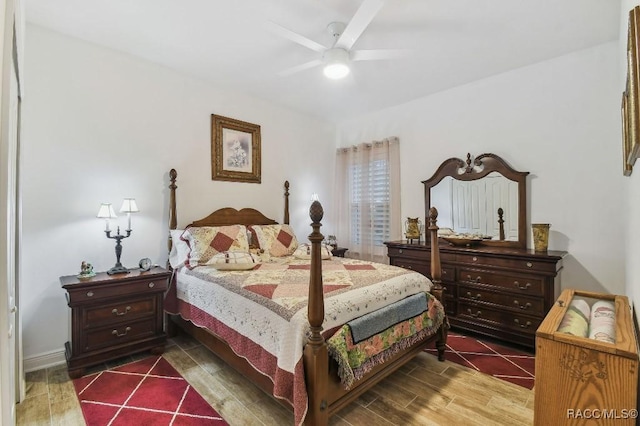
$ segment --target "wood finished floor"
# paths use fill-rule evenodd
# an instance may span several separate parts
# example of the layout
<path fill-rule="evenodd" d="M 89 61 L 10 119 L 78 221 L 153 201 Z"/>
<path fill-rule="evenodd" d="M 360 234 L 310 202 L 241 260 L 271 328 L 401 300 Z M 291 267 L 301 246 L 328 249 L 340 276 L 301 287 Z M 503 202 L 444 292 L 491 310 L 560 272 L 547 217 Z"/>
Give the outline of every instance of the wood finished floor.
<path fill-rule="evenodd" d="M 330 425 L 510 425 L 531 425 L 533 418 L 533 391 L 483 374 L 447 361 L 440 363 L 431 355 L 422 353 L 396 373 L 366 393 L 331 419 Z M 290 412 L 230 368 L 208 350 L 186 335 L 169 340 L 164 356 L 215 409 L 232 425 L 279 425 L 293 424 L 293 416 Z M 83 416 L 65 365 L 27 373 L 27 398 L 17 406 L 17 425 L 84 425 Z M 144 353 L 106 365 L 97 366 L 92 372 L 148 356 Z"/>

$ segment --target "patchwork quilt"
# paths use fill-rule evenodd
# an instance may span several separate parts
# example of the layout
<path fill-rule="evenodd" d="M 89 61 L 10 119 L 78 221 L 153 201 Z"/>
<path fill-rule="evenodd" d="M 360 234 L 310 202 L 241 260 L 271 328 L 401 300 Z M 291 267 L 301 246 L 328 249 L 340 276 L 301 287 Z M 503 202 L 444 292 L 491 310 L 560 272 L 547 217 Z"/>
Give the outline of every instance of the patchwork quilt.
<path fill-rule="evenodd" d="M 252 271 L 220 271 L 208 266 L 177 270 L 177 281 L 168 294 L 165 308 L 169 313 L 178 314 L 200 327 L 205 327 L 226 341 L 235 352 L 251 363 L 254 368 L 271 379 L 274 385 L 274 396 L 287 400 L 294 408 L 295 424 L 301 424 L 307 412 L 307 398 L 302 356 L 308 333 L 307 300 L 310 272 L 310 261 L 290 257 L 272 258 L 271 262 L 259 264 Z M 325 330 L 335 329 L 357 318 L 415 294 L 429 292 L 431 282 L 420 274 L 393 266 L 345 258 L 322 261 L 325 301 L 325 317 L 323 325 Z"/>

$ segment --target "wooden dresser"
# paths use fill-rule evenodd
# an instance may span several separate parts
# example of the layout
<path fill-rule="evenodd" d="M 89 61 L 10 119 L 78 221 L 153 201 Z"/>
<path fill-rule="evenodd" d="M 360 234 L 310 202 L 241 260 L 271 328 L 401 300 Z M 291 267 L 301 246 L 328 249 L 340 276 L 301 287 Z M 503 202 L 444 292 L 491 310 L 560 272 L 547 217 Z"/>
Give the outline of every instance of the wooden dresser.
<path fill-rule="evenodd" d="M 87 367 L 127 355 L 147 350 L 157 354 L 163 352 L 166 339 L 163 324 L 163 301 L 164 293 L 167 289 L 170 272 L 162 268 L 155 268 L 147 272 L 133 270 L 127 274 L 108 275 L 102 272 L 90 279 L 81 281 L 75 276 L 64 276 L 60 278 L 62 286 L 65 290 L 68 303 L 72 310 L 71 321 L 71 341 L 65 344 L 65 352 L 70 378 L 81 377 Z"/>
<path fill-rule="evenodd" d="M 452 246 L 442 243 L 440 247 L 442 267 L 442 281 L 445 288 L 445 307 L 451 325 L 460 330 L 469 331 L 529 347 L 534 349 L 536 330 L 560 293 L 560 272 L 562 268 L 562 259 L 567 252 L 555 251 L 539 253 L 526 249 L 507 247 L 483 246 L 471 248 Z M 426 276 L 430 276 L 430 246 L 426 244 L 411 244 L 406 241 L 387 242 L 390 264 L 414 270 Z"/>

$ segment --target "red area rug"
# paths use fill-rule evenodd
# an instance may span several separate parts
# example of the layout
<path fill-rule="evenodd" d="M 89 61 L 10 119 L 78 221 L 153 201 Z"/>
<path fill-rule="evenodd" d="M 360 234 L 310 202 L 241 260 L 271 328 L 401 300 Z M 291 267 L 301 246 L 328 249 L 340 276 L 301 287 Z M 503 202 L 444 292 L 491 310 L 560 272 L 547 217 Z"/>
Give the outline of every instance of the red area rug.
<path fill-rule="evenodd" d="M 135 362 L 73 380 L 74 385 L 87 426 L 113 425 L 229 425 L 189 384 L 163 357 L 150 357 Z"/>
<path fill-rule="evenodd" d="M 465 336 L 450 332 L 447 341 L 447 348 L 445 352 L 445 358 L 450 361 L 512 383 L 531 389 L 534 385 L 534 373 L 535 359 L 533 354 L 523 351 L 496 344 L 492 342 L 477 339 L 469 336 Z M 428 353 L 437 354 L 436 349 L 427 349 Z"/>

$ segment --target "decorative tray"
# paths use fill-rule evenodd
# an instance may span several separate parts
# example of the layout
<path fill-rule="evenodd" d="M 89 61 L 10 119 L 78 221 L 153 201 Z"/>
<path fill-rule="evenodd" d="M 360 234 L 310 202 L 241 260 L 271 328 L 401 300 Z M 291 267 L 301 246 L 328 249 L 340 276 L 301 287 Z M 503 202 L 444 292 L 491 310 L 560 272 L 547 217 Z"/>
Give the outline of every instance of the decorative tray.
<path fill-rule="evenodd" d="M 439 237 L 446 241 L 450 244 L 456 246 L 470 247 L 475 245 L 482 241 L 482 238 L 476 238 L 460 237 L 451 236 L 447 237 Z"/>

